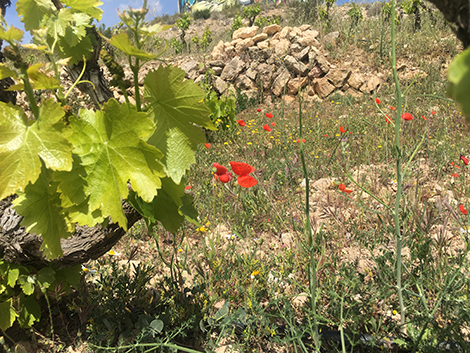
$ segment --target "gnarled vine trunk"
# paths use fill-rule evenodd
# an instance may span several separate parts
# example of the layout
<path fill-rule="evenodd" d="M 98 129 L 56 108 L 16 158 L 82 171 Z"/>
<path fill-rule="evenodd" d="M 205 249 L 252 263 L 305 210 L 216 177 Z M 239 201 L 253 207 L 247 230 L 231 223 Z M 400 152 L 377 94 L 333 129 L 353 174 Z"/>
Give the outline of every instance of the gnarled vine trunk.
<path fill-rule="evenodd" d="M 78 226 L 74 235 L 67 239 L 62 239 L 63 256 L 51 261 L 47 261 L 40 250 L 42 242 L 42 238 L 34 234 L 27 233 L 24 227 L 20 225 L 22 217 L 15 212 L 11 203 L 15 197 L 9 197 L 0 201 L 0 257 L 8 262 L 23 265 L 32 266 L 39 269 L 51 263 L 57 268 L 68 267 L 84 263 L 91 259 L 97 259 L 111 249 L 126 232 L 115 223 L 110 222 L 105 228 L 100 225 L 91 228 L 84 226 Z M 124 210 L 128 223 L 129 228 L 142 217 L 129 205 L 124 202 Z"/>

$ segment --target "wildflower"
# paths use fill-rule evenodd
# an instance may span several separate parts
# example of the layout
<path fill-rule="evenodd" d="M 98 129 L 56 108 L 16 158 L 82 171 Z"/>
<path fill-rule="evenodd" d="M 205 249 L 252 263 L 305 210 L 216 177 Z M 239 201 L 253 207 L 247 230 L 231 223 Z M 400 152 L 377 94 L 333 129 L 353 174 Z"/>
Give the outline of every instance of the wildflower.
<path fill-rule="evenodd" d="M 390 106 L 390 108 L 393 112 L 394 111 L 397 109 L 393 106 Z"/>
<path fill-rule="evenodd" d="M 245 122 L 242 120 L 237 120 L 237 123 L 242 127 L 246 126 L 245 125 Z"/>
<path fill-rule="evenodd" d="M 468 165 L 469 163 L 468 159 L 464 156 L 462 155 L 460 155 L 460 159 L 462 160 L 465 165 Z"/>
<path fill-rule="evenodd" d="M 228 172 L 225 174 L 219 175 L 218 178 L 219 181 L 225 184 L 226 183 L 230 181 L 231 179 L 232 181 L 233 175 L 229 172 Z"/>
<path fill-rule="evenodd" d="M 215 170 L 215 174 L 218 176 L 228 173 L 227 172 L 227 168 L 217 163 L 213 163 L 213 168 L 217 169 Z"/>
<path fill-rule="evenodd" d="M 305 143 L 307 141 L 304 139 L 302 139 L 302 143 Z M 297 142 L 300 143 L 300 139 L 298 139 Z"/>
<path fill-rule="evenodd" d="M 346 187 L 342 182 L 338 187 L 339 190 L 345 193 L 351 193 L 352 191 L 353 190 L 347 189 L 346 188 Z"/>
<path fill-rule="evenodd" d="M 456 173 L 452 173 L 451 176 L 457 178 L 460 176 Z"/>
<path fill-rule="evenodd" d="M 257 184 L 258 182 L 256 179 L 249 175 L 250 174 L 255 171 L 255 168 L 245 163 L 239 162 L 230 162 L 231 167 L 233 171 L 238 177 L 237 182 L 240 186 L 245 188 L 249 188 Z"/>
<path fill-rule="evenodd" d="M 83 272 L 88 273 L 95 273 L 98 271 L 91 269 L 87 268 L 85 265 L 81 265 L 81 268 Z"/>
<path fill-rule="evenodd" d="M 207 232 L 207 228 L 203 226 L 201 227 L 196 229 L 197 233 L 198 232 L 204 233 Z"/>
<path fill-rule="evenodd" d="M 273 122 L 271 124 L 274 128 L 276 124 Z"/>
<path fill-rule="evenodd" d="M 327 138 L 327 135 L 325 134 L 323 134 L 323 137 Z"/>
<path fill-rule="evenodd" d="M 386 115 L 385 120 L 388 124 L 391 124 L 391 120 L 392 121 L 389 115 Z"/>
<path fill-rule="evenodd" d="M 413 116 L 409 113 L 403 113 L 402 115 L 402 119 L 406 120 L 407 121 L 411 121 L 413 118 Z"/>
<path fill-rule="evenodd" d="M 234 240 L 238 237 L 234 234 L 227 234 L 223 236 L 225 237 L 224 238 L 227 240 Z"/>
<path fill-rule="evenodd" d="M 423 116 L 421 117 L 425 120 L 427 120 L 427 118 Z"/>
<path fill-rule="evenodd" d="M 378 106 L 381 102 L 380 99 L 376 98 L 375 97 L 375 101 Z"/>
<path fill-rule="evenodd" d="M 341 133 L 345 133 L 347 130 L 344 129 L 343 126 L 340 126 L 340 131 Z"/>
<path fill-rule="evenodd" d="M 122 254 L 118 252 L 117 254 L 114 250 L 111 250 L 107 252 L 108 255 L 113 256 L 119 256 Z"/>
<path fill-rule="evenodd" d="M 265 124 L 263 127 L 263 129 L 267 131 L 268 132 L 272 131 L 271 130 L 271 128 L 267 125 L 269 124 Z"/>
<path fill-rule="evenodd" d="M 182 253 L 180 252 L 183 252 L 183 250 L 184 249 L 180 248 L 179 247 L 178 252 Z"/>
<path fill-rule="evenodd" d="M 459 208 L 461 213 L 465 215 L 469 214 L 468 213 L 463 204 L 461 204 Z"/>
<path fill-rule="evenodd" d="M 261 112 L 261 109 L 259 108 L 258 107 L 257 112 Z"/>
<path fill-rule="evenodd" d="M 431 111 L 432 116 L 433 115 L 436 115 L 436 112 L 435 111 Z"/>
<path fill-rule="evenodd" d="M 257 276 L 258 275 L 260 271 L 258 270 L 254 270 L 256 271 L 253 271 L 250 277 L 252 278 L 250 279 L 254 279 L 256 275 Z"/>
<path fill-rule="evenodd" d="M 266 117 L 272 119 L 273 118 L 273 114 L 271 113 L 266 113 Z"/>
<path fill-rule="evenodd" d="M 203 145 L 207 148 L 210 148 L 211 147 L 210 143 L 206 143 Z"/>

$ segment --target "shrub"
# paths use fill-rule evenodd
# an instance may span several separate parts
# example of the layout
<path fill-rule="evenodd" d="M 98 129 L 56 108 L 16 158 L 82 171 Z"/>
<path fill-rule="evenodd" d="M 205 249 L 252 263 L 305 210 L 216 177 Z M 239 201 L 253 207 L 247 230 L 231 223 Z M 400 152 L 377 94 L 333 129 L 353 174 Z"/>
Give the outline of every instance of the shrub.
<path fill-rule="evenodd" d="M 202 10 L 198 10 L 193 13 L 193 16 L 194 20 L 203 19 L 205 20 L 210 18 L 211 16 L 211 10 L 209 9 L 204 9 Z"/>

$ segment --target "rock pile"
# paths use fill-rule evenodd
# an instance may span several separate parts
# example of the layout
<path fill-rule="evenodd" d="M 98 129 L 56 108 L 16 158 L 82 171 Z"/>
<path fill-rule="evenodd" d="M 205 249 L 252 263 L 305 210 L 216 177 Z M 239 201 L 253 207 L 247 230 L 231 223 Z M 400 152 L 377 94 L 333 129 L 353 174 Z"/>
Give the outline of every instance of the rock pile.
<path fill-rule="evenodd" d="M 213 75 L 212 83 L 216 91 L 221 94 L 226 93 L 232 87 L 238 88 L 248 95 L 255 95 L 258 90 L 280 96 L 285 93 L 287 98 L 293 99 L 301 87 L 307 100 L 327 98 L 333 92 L 340 92 L 354 96 L 371 93 L 379 89 L 381 81 L 378 77 L 365 74 L 360 68 L 338 67 L 329 63 L 326 55 L 319 49 L 321 45 L 318 39 L 319 33 L 309 25 L 303 25 L 299 27 L 282 27 L 278 25 L 271 25 L 263 28 L 260 34 L 257 26 L 241 28 L 233 33 L 233 41 L 225 43 L 221 40 L 214 48 L 211 55 L 212 61 L 208 62 L 208 66 L 212 69 Z M 181 67 L 186 71 L 187 77 L 199 82 L 204 76 L 199 64 L 194 61 L 186 61 Z M 322 40 L 330 45 L 337 39 L 339 33 L 331 33 Z"/>

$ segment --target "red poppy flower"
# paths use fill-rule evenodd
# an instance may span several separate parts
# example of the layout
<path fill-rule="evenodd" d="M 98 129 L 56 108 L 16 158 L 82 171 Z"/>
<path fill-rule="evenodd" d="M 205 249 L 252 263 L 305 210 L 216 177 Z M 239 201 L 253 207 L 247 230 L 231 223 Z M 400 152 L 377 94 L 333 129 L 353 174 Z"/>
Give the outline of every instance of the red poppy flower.
<path fill-rule="evenodd" d="M 342 125 L 340 128 L 340 132 L 343 133 L 345 133 L 347 130 L 344 129 Z"/>
<path fill-rule="evenodd" d="M 249 175 L 250 174 L 255 171 L 255 168 L 251 166 L 248 164 L 241 162 L 230 162 L 231 167 L 233 171 L 238 177 L 237 182 L 240 186 L 245 188 L 249 188 L 257 184 L 258 182 L 256 179 Z"/>
<path fill-rule="evenodd" d="M 218 176 L 218 180 L 223 183 L 226 183 L 230 181 L 233 177 L 231 173 L 229 172 L 226 173 Z"/>
<path fill-rule="evenodd" d="M 457 173 L 453 173 L 450 175 L 456 178 L 460 177 L 459 176 Z"/>
<path fill-rule="evenodd" d="M 245 122 L 242 120 L 237 120 L 237 123 L 242 127 L 246 126 L 245 125 Z"/>
<path fill-rule="evenodd" d="M 215 174 L 219 176 L 227 173 L 227 168 L 217 163 L 213 163 L 213 168 L 215 168 L 216 169 Z"/>
<path fill-rule="evenodd" d="M 273 122 L 271 124 L 274 128 L 276 124 Z"/>
<path fill-rule="evenodd" d="M 343 193 L 348 193 L 348 194 L 352 192 L 352 190 L 348 189 L 346 189 L 346 187 L 342 182 L 338 187 L 340 191 L 345 192 Z"/>
<path fill-rule="evenodd" d="M 461 204 L 459 208 L 460 208 L 460 212 L 465 215 L 469 214 L 468 213 L 463 204 Z"/>
<path fill-rule="evenodd" d="M 193 187 L 191 185 L 187 185 L 185 188 L 185 190 L 189 190 Z"/>
<path fill-rule="evenodd" d="M 257 112 L 261 112 L 261 109 L 259 108 L 258 107 Z"/>
<path fill-rule="evenodd" d="M 427 120 L 427 118 L 423 116 L 421 117 L 425 120 Z"/>
<path fill-rule="evenodd" d="M 305 143 L 307 141 L 304 139 L 302 139 L 302 143 Z M 300 143 L 300 139 L 298 139 L 297 142 Z"/>
<path fill-rule="evenodd" d="M 393 106 L 390 106 L 390 108 L 393 112 L 394 111 L 397 109 Z"/>
<path fill-rule="evenodd" d="M 460 158 L 466 166 L 467 165 L 469 164 L 469 163 L 468 159 L 464 156 L 462 155 L 461 154 Z"/>
<path fill-rule="evenodd" d="M 271 130 L 271 129 L 266 123 L 263 127 L 263 129 L 267 131 L 268 132 L 272 131 Z"/>
<path fill-rule="evenodd" d="M 327 135 L 325 134 L 323 134 L 323 137 L 327 138 Z"/>
<path fill-rule="evenodd" d="M 459 169 L 460 169 L 460 166 L 456 165 L 454 166 Z"/>
<path fill-rule="evenodd" d="M 375 97 L 375 101 L 377 104 L 378 106 L 381 102 L 380 99 L 376 98 Z"/>
<path fill-rule="evenodd" d="M 386 115 L 385 120 L 388 124 L 391 124 L 391 119 L 389 115 Z"/>
<path fill-rule="evenodd" d="M 271 113 L 266 113 L 266 117 L 271 119 L 272 117 L 273 119 L 273 114 Z"/>
<path fill-rule="evenodd" d="M 431 111 L 432 116 L 433 115 L 436 115 L 436 112 L 435 111 Z"/>
<path fill-rule="evenodd" d="M 206 143 L 203 145 L 207 148 L 210 148 L 211 147 L 210 143 Z"/>
<path fill-rule="evenodd" d="M 403 113 L 402 115 L 402 119 L 406 120 L 407 121 L 411 121 L 413 118 L 413 116 L 409 113 Z"/>
<path fill-rule="evenodd" d="M 450 162 L 450 165 L 453 166 L 455 164 L 452 162 Z"/>

